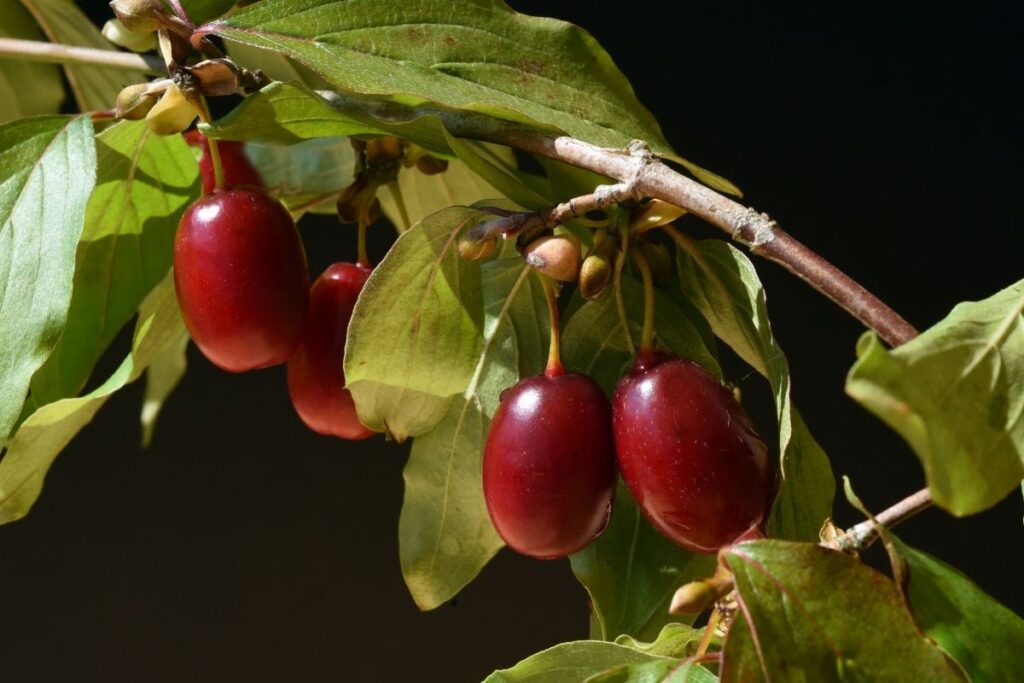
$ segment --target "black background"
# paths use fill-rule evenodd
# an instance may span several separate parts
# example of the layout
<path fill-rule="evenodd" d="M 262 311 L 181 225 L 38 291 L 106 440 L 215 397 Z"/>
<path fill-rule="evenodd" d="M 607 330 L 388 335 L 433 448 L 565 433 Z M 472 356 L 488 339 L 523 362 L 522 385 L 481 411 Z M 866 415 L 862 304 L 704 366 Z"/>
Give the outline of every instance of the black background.
<path fill-rule="evenodd" d="M 25 520 L 0 528 L 0 674 L 8 681 L 180 681 L 473 680 L 556 642 L 586 637 L 586 599 L 565 562 L 536 562 L 503 551 L 454 603 L 430 613 L 417 612 L 400 578 L 396 539 L 406 449 L 375 440 L 352 444 L 313 435 L 300 424 L 288 401 L 281 368 L 235 376 L 219 372 L 191 349 L 189 374 L 167 404 L 151 450 L 138 448 L 139 384 L 117 394 L 56 462 L 37 505 Z M 1013 2 L 934 3 L 924 12 L 905 4 L 806 3 L 801 8 L 734 3 L 617 2 L 512 2 L 521 12 L 556 15 L 590 29 L 612 55 L 680 153 L 740 184 L 748 201 L 856 278 L 922 329 L 939 320 L 958 301 L 985 297 L 1021 278 L 1020 129 L 1021 17 Z M 775 265 L 760 263 L 776 333 L 793 366 L 795 398 L 838 473 L 850 475 L 866 504 L 878 510 L 924 484 L 919 464 L 903 442 L 844 396 L 843 383 L 862 326 Z M 1022 612 L 1021 497 L 1016 492 L 992 511 L 961 521 L 933 509 L 901 527 L 903 539 L 956 565 L 1016 611 Z M 312 271 L 354 254 L 350 239 L 330 222 L 304 226 Z M 845 525 L 857 519 L 846 502 L 836 503 L 836 518 Z M 387 245 L 381 229 L 373 246 L 378 259 Z M 756 395 L 757 379 L 732 378 Z M 92 15 L 106 17 L 101 2 Z"/>

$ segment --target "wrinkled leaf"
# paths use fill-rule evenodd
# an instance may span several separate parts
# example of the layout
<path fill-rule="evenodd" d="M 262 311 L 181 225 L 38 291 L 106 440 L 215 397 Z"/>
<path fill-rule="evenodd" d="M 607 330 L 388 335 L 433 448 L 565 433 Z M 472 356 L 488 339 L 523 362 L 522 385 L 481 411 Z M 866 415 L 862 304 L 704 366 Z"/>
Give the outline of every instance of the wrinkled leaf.
<path fill-rule="evenodd" d="M 97 182 L 86 209 L 85 225 L 77 249 L 72 298 L 63 338 L 32 380 L 32 402 L 38 406 L 79 393 L 98 359 L 152 288 L 163 279 L 170 267 L 173 241 L 178 222 L 187 204 L 199 194 L 198 169 L 194 157 L 180 136 L 159 137 L 151 133 L 145 121 L 124 121 L 96 136 Z"/>
<path fill-rule="evenodd" d="M 573 571 L 589 592 L 600 630 L 591 635 L 609 640 L 625 633 L 641 640 L 653 640 L 671 618 L 667 610 L 675 589 L 687 581 L 714 573 L 714 556 L 691 554 L 663 537 L 643 517 L 625 486 L 620 484 L 608 528 L 597 540 L 571 558 Z M 564 360 L 569 370 L 590 375 L 609 395 L 633 361 L 623 331 L 613 292 L 609 291 L 596 301 L 589 301 L 575 308 L 564 327 L 562 342 Z M 720 377 L 720 370 L 707 338 L 700 332 L 702 321 L 692 312 L 686 312 L 665 295 L 658 293 L 656 302 L 655 337 L 657 346 L 697 361 Z M 631 278 L 623 278 L 623 294 L 634 340 L 639 340 L 642 325 L 643 295 L 642 286 Z"/>
<path fill-rule="evenodd" d="M 478 361 L 483 336 L 480 265 L 460 259 L 454 249 L 459 232 L 482 217 L 481 211 L 456 206 L 431 216 L 403 234 L 373 272 L 359 298 L 350 323 L 344 363 L 345 375 L 361 421 L 374 430 L 385 431 L 398 441 L 427 432 L 444 417 L 453 398 L 461 394 L 469 382 Z"/>
<path fill-rule="evenodd" d="M 722 681 L 791 680 L 820 681 L 843 680 L 904 680 L 910 671 L 916 680 L 934 682 L 965 680 L 956 665 L 919 632 L 895 584 L 882 574 L 860 563 L 858 559 L 816 545 L 773 540 L 742 543 L 722 552 L 722 557 L 734 574 L 740 607 L 748 628 L 739 630 L 735 647 L 732 632 L 725 642 Z"/>
<path fill-rule="evenodd" d="M 680 658 L 691 656 L 696 650 L 704 634 L 703 629 L 696 629 L 689 625 L 680 623 L 668 623 L 662 629 L 655 641 L 647 643 L 641 642 L 629 635 L 622 635 L 615 639 L 616 644 L 624 645 L 652 655 Z"/>
<path fill-rule="evenodd" d="M 822 524 L 831 514 L 835 483 L 827 457 L 810 433 L 801 416 L 792 404 L 789 368 L 786 358 L 773 336 L 767 312 L 765 293 L 752 263 L 738 250 L 721 240 L 687 241 L 677 251 L 680 282 L 684 294 L 702 313 L 718 337 L 724 341 L 744 360 L 768 380 L 771 386 L 777 410 L 781 474 L 780 488 L 768 522 L 768 535 L 794 540 L 816 540 Z"/>
<path fill-rule="evenodd" d="M 963 668 L 973 683 L 1005 681 L 1024 681 L 1024 620 L 987 594 L 967 577 L 955 569 L 928 554 L 910 547 L 889 534 L 889 538 L 906 567 L 906 584 L 904 592 L 919 627 Z"/>
<path fill-rule="evenodd" d="M 548 339 L 546 302 L 541 287 L 514 251 L 508 248 L 502 258 L 483 264 L 484 339 L 476 369 L 462 397 L 453 401 L 448 413 L 434 429 L 416 439 L 404 474 L 406 489 L 399 525 L 400 555 L 404 578 L 419 608 L 432 609 L 451 599 L 470 582 L 503 544 L 491 525 L 482 493 L 482 454 L 489 420 L 497 408 L 500 392 L 526 374 L 536 374 L 544 368 Z"/>
<path fill-rule="evenodd" d="M 580 683 L 592 676 L 622 665 L 641 664 L 652 661 L 667 661 L 675 664 L 675 660 L 662 658 L 639 652 L 630 648 L 603 641 L 578 641 L 560 644 L 524 659 L 511 668 L 495 671 L 486 679 L 484 683 Z"/>
<path fill-rule="evenodd" d="M 172 278 L 168 277 L 152 291 L 140 308 L 131 353 L 102 385 L 85 396 L 65 399 L 43 406 L 26 419 L 9 443 L 6 454 L 0 462 L 0 523 L 15 521 L 26 514 L 39 496 L 47 472 L 58 454 L 91 419 L 113 393 L 139 377 L 148 364 L 168 347 L 177 347 L 186 334 L 175 296 Z"/>
<path fill-rule="evenodd" d="M 58 66 L 17 58 L 1 57 L 0 62 L 0 124 L 15 119 L 34 115 L 51 114 L 58 112 L 65 97 L 65 93 Z M 0 0 L 0 38 L 13 38 L 29 40 L 45 40 L 43 35 L 29 12 L 16 0 Z"/>
<path fill-rule="evenodd" d="M 895 350 L 886 350 L 876 336 L 868 332 L 858 343 L 858 359 L 849 374 L 845 391 L 904 437 L 921 460 L 934 501 L 956 515 L 973 514 L 992 506 L 1017 487 L 1024 475 L 1024 326 L 1024 280 L 985 300 L 958 304 L 946 319 Z"/>
<path fill-rule="evenodd" d="M 647 140 L 660 152 L 670 151 L 652 115 L 638 102 L 628 81 L 589 34 L 568 23 L 517 14 L 499 0 L 461 0 L 441 4 L 427 0 L 406 0 L 398 11 L 390 4 L 366 0 L 265 0 L 204 28 L 229 40 L 279 51 L 315 70 L 340 91 L 384 97 L 403 104 L 416 105 L 428 102 L 562 131 L 597 144 L 622 147 L 635 138 Z"/>
<path fill-rule="evenodd" d="M 51 42 L 99 49 L 112 50 L 117 49 L 102 36 L 90 19 L 70 0 L 20 0 L 35 18 Z M 143 78 L 140 72 L 107 66 L 69 65 L 63 67 L 81 111 L 106 110 L 114 107 L 117 96 L 121 89 L 130 84 L 142 82 Z"/>
<path fill-rule="evenodd" d="M 31 377 L 56 345 L 66 321 L 71 296 L 76 244 L 83 229 L 87 201 L 95 179 L 95 154 L 92 126 L 88 117 L 49 116 L 19 120 L 0 126 L 0 231 L 0 327 L 0 444 L 4 444 L 20 413 Z"/>

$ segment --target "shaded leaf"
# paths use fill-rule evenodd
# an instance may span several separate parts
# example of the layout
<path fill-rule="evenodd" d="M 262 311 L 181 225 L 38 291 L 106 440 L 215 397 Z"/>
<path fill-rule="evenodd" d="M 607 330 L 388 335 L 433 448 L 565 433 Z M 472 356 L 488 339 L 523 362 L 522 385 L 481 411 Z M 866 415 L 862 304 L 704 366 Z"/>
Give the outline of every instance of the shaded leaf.
<path fill-rule="evenodd" d="M 434 429 L 416 439 L 404 473 L 406 489 L 399 525 L 399 543 L 403 574 L 416 603 L 422 609 L 432 609 L 451 599 L 470 582 L 503 544 L 492 526 L 482 494 L 482 456 L 489 420 L 497 408 L 500 392 L 526 374 L 540 373 L 545 361 L 548 338 L 546 301 L 541 288 L 521 259 L 509 247 L 502 258 L 483 264 L 484 337 L 477 366 L 463 395 L 452 402 L 448 413 Z"/>
<path fill-rule="evenodd" d="M 698 664 L 669 660 L 659 660 L 638 664 L 623 665 L 586 679 L 586 683 L 712 683 L 718 680 L 716 676 Z"/>
<path fill-rule="evenodd" d="M 222 15 L 232 8 L 236 0 L 181 0 L 181 3 L 190 20 L 194 23 L 198 24 L 206 22 L 216 18 Z"/>
<path fill-rule="evenodd" d="M 181 215 L 187 204 L 199 194 L 198 168 L 194 157 L 180 136 L 159 137 L 151 133 L 145 121 L 123 121 L 96 136 L 97 182 L 86 209 L 85 226 L 77 247 L 73 290 L 67 323 L 60 342 L 32 380 L 32 402 L 38 406 L 79 393 L 101 355 L 153 287 L 162 280 L 170 268 L 174 235 Z"/>
<path fill-rule="evenodd" d="M 580 683 L 592 676 L 622 665 L 639 664 L 654 661 L 676 662 L 671 659 L 660 658 L 639 652 L 630 648 L 603 641 L 576 641 L 560 644 L 526 658 L 511 668 L 496 671 L 486 678 L 484 683 Z"/>
<path fill-rule="evenodd" d="M 0 124 L 19 118 L 36 115 L 57 113 L 66 97 L 58 66 L 21 59 L 0 58 Z M 40 41 L 45 39 L 32 16 L 17 0 L 0 0 L 0 37 Z"/>
<path fill-rule="evenodd" d="M 724 646 L 722 681 L 791 680 L 821 681 L 842 680 L 904 680 L 911 671 L 915 680 L 934 682 L 965 680 L 956 665 L 919 632 L 893 581 L 852 557 L 817 545 L 779 541 L 759 541 L 738 544 L 720 553 L 734 575 L 740 608 L 746 620 L 747 632 L 740 630 L 736 646 L 731 632 Z"/>
<path fill-rule="evenodd" d="M 361 422 L 374 430 L 387 432 L 398 441 L 427 432 L 447 414 L 452 399 L 464 391 L 479 360 L 483 326 L 479 264 L 459 259 L 454 246 L 459 232 L 482 217 L 481 211 L 456 206 L 431 216 L 401 235 L 370 277 L 357 302 L 350 322 L 344 367 L 348 388 L 352 392 Z"/>
<path fill-rule="evenodd" d="M 794 540 L 816 540 L 822 524 L 831 514 L 835 483 L 827 457 L 810 433 L 801 416 L 792 404 L 789 366 L 771 331 L 767 310 L 765 293 L 752 263 L 738 250 L 722 240 L 685 241 L 676 252 L 682 291 L 702 313 L 718 337 L 724 341 L 745 361 L 769 381 L 777 409 L 781 476 L 780 487 L 768 521 L 768 535 Z"/>
<path fill-rule="evenodd" d="M 893 350 L 886 350 L 876 336 L 867 332 L 858 343 L 858 358 L 847 379 L 846 392 L 904 437 L 921 460 L 934 501 L 956 515 L 973 514 L 994 505 L 1018 485 L 1024 476 L 1024 329 L 1024 280 L 982 301 L 957 304 L 948 317 L 913 340 Z"/>
<path fill-rule="evenodd" d="M 910 547 L 889 533 L 888 538 L 906 565 L 907 580 L 904 592 L 919 627 L 963 668 L 973 683 L 1024 680 L 1024 620 L 990 596 L 959 571 L 928 554 Z"/>
<path fill-rule="evenodd" d="M 106 40 L 88 17 L 70 0 L 19 0 L 31 12 L 51 42 L 108 50 L 117 49 Z M 107 66 L 69 65 L 63 67 L 81 111 L 113 109 L 118 94 L 125 86 L 144 81 L 140 72 Z"/>
<path fill-rule="evenodd" d="M 0 444 L 4 444 L 22 409 L 30 379 L 55 346 L 64 327 L 71 297 L 75 247 L 83 228 L 87 201 L 95 179 L 95 152 L 91 121 L 86 117 L 51 116 L 17 120 L 0 126 L 0 233 L 0 339 Z"/>
<path fill-rule="evenodd" d="M 169 274 L 162 283 L 152 291 L 140 308 L 131 353 L 102 385 L 85 396 L 65 399 L 43 406 L 28 417 L 8 444 L 6 455 L 0 462 L 0 523 L 15 521 L 26 514 L 39 496 L 47 472 L 58 454 L 91 419 L 113 393 L 139 377 L 148 364 L 168 347 L 177 347 L 186 333 L 179 311 L 174 291 L 172 278 Z"/>
<path fill-rule="evenodd" d="M 157 420 L 165 402 L 183 377 L 187 369 L 186 351 L 190 336 L 183 333 L 177 343 L 169 343 L 155 353 L 146 371 L 146 382 L 142 409 L 140 414 L 141 436 L 141 444 L 145 449 L 151 444 Z"/>
<path fill-rule="evenodd" d="M 678 619 L 668 614 L 668 606 L 675 589 L 689 580 L 714 573 L 715 556 L 691 554 L 662 536 L 643 517 L 625 486 L 619 484 L 609 526 L 597 540 L 571 558 L 574 574 L 587 587 L 601 631 L 591 635 L 610 640 L 624 633 L 642 640 L 653 640 L 668 621 Z M 610 290 L 601 298 L 576 306 L 564 327 L 562 342 L 564 360 L 569 370 L 590 375 L 609 394 L 633 362 L 623 330 L 614 295 Z M 697 361 L 720 377 L 720 371 L 714 353 L 706 344 L 713 342 L 700 333 L 702 322 L 695 313 L 687 311 L 659 292 L 656 300 L 655 335 L 657 346 Z M 639 339 L 642 325 L 643 287 L 632 278 L 623 278 L 623 295 L 634 341 Z"/>
<path fill-rule="evenodd" d="M 680 623 L 668 623 L 663 627 L 656 640 L 649 643 L 641 642 L 629 635 L 621 635 L 615 639 L 615 642 L 649 654 L 668 657 L 683 658 L 692 655 L 696 650 L 704 634 L 704 630 L 695 628 L 689 625 Z"/>

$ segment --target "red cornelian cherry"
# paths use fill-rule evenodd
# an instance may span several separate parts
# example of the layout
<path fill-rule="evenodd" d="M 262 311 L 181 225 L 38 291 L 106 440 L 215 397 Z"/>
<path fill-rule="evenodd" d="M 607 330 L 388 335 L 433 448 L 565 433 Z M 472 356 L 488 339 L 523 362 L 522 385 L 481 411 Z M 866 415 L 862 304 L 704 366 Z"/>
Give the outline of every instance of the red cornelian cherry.
<path fill-rule="evenodd" d="M 520 553 L 542 559 L 560 558 L 581 550 L 603 532 L 609 519 L 616 482 L 616 472 L 609 402 L 598 385 L 588 377 L 577 374 L 562 374 L 559 366 L 558 371 L 524 379 L 504 392 L 488 431 L 483 460 L 483 485 L 486 504 L 496 530 L 508 546 Z"/>
<path fill-rule="evenodd" d="M 765 445 L 732 393 L 698 364 L 663 353 L 641 352 L 631 372 L 620 380 L 614 398 L 613 416 L 616 451 L 622 476 L 645 516 L 661 533 L 679 545 L 692 551 L 713 553 L 759 527 L 767 511 L 774 489 L 774 474 Z"/>
<path fill-rule="evenodd" d="M 238 372 L 271 366 L 285 362 L 300 344 L 306 322 L 309 291 L 308 271 L 302 242 L 292 218 L 282 205 L 260 189 L 213 190 L 188 207 L 181 218 L 175 240 L 173 260 L 176 292 L 184 321 L 194 341 L 207 358 L 225 370 Z"/>
<path fill-rule="evenodd" d="M 302 343 L 287 364 L 287 378 L 289 391 L 294 407 L 305 424 L 316 432 L 351 440 L 364 439 L 375 434 L 359 421 L 352 396 L 345 386 L 345 378 L 342 366 L 347 330 L 356 300 L 371 272 L 370 266 L 360 263 L 335 263 L 326 269 L 314 283 L 310 292 L 309 315 Z"/>
<path fill-rule="evenodd" d="M 244 143 L 238 141 L 218 140 L 217 144 L 224 177 L 224 187 L 229 188 L 247 186 L 263 188 L 265 184 L 259 172 L 245 154 Z M 202 150 L 199 163 L 204 194 L 211 192 L 215 186 L 215 176 L 207 138 L 195 128 L 183 134 L 187 143 Z"/>

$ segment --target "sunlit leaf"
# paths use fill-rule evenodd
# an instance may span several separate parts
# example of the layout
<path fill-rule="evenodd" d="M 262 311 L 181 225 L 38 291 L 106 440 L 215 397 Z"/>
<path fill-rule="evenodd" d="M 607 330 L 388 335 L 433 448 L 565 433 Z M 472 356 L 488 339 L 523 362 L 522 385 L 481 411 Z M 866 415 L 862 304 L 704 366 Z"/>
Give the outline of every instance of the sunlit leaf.
<path fill-rule="evenodd" d="M 695 663 L 666 660 L 659 660 L 638 664 L 622 665 L 605 672 L 587 678 L 585 683 L 712 683 L 718 680 L 716 676 L 703 667 Z"/>
<path fill-rule="evenodd" d="M 454 207 L 431 216 L 403 234 L 373 272 L 359 298 L 350 323 L 344 366 L 348 386 L 355 400 L 360 420 L 374 430 L 385 431 L 398 440 L 424 433 L 434 427 L 447 412 L 452 399 L 464 391 L 478 362 L 483 336 L 480 265 L 460 259 L 454 249 L 459 232 L 485 215 L 466 207 Z"/>
<path fill-rule="evenodd" d="M 0 225 L 0 417 L 0 445 L 5 442 L 20 413 L 31 377 L 57 344 L 66 320 L 71 296 L 76 244 L 84 226 L 87 200 L 94 185 L 96 160 L 92 126 L 89 118 L 52 116 L 17 120 L 0 126 Z"/>
<path fill-rule="evenodd" d="M 627 647 L 603 641 L 577 641 L 560 644 L 524 659 L 511 668 L 495 671 L 486 679 L 484 683 L 581 683 L 590 677 L 623 665 L 640 664 L 653 661 L 665 661 L 675 664 L 675 660 L 649 655 Z"/>
<path fill-rule="evenodd" d="M 965 680 L 957 665 L 920 633 L 895 584 L 884 575 L 862 564 L 858 559 L 817 545 L 772 540 L 743 543 L 724 551 L 721 556 L 734 574 L 740 607 L 747 628 L 740 627 L 734 647 L 731 633 L 726 639 L 721 677 L 723 681 L 793 680 L 814 681 L 851 680 L 906 680 L 907 672 L 912 672 L 915 680 L 934 682 Z"/>
<path fill-rule="evenodd" d="M 540 373 L 545 362 L 548 339 L 546 302 L 541 287 L 514 250 L 507 249 L 503 257 L 483 265 L 484 337 L 477 366 L 463 396 L 453 401 L 448 413 L 434 429 L 415 440 L 404 474 L 406 489 L 399 527 L 400 554 L 404 578 L 419 608 L 431 610 L 450 599 L 469 583 L 503 544 L 492 527 L 483 498 L 481 465 L 484 442 L 489 421 L 497 408 L 500 392 L 524 375 Z"/>
<path fill-rule="evenodd" d="M 703 636 L 704 631 L 682 623 L 667 623 L 653 642 L 642 642 L 629 635 L 622 635 L 616 638 L 614 642 L 654 655 L 678 658 L 690 656 L 695 652 Z"/>
<path fill-rule="evenodd" d="M 1017 487 L 1024 475 L 1024 280 L 982 301 L 958 304 L 948 317 L 913 340 L 889 352 L 873 334 L 867 333 L 858 344 L 858 358 L 847 379 L 846 392 L 904 437 L 921 460 L 934 501 L 956 515 L 967 515 L 989 508 Z"/>
<path fill-rule="evenodd" d="M 141 442 L 144 448 L 149 446 L 152 442 L 157 420 L 167 399 L 177 386 L 187 370 L 186 348 L 189 341 L 188 335 L 183 333 L 176 344 L 170 342 L 153 355 L 145 376 L 145 390 L 142 409 L 140 414 Z"/>
<path fill-rule="evenodd" d="M 169 274 L 150 294 L 140 308 L 131 353 L 103 384 L 85 396 L 60 400 L 43 406 L 26 419 L 8 444 L 7 452 L 0 462 L 0 523 L 15 521 L 26 514 L 39 496 L 45 476 L 58 454 L 93 417 L 111 395 L 128 383 L 138 378 L 149 363 L 169 347 L 176 348 L 186 334 L 175 296 L 172 278 Z"/>
<path fill-rule="evenodd" d="M 770 536 L 798 540 L 816 540 L 822 524 L 831 514 L 835 485 L 828 459 L 809 431 L 791 400 L 791 387 L 788 361 L 772 335 L 767 312 L 765 293 L 752 263 L 739 251 L 722 240 L 687 241 L 677 251 L 681 287 L 684 294 L 702 313 L 716 334 L 742 358 L 769 381 L 777 409 L 781 474 L 780 489 L 769 519 L 768 532 Z"/>
<path fill-rule="evenodd" d="M 90 375 L 93 366 L 151 289 L 164 278 L 170 267 L 174 234 L 185 206 L 199 194 L 198 168 L 194 157 L 180 136 L 154 136 L 144 121 L 124 121 L 96 136 L 97 182 L 86 209 L 85 225 L 77 249 L 72 298 L 63 338 L 32 380 L 32 399 L 36 406 L 78 394 Z"/>

